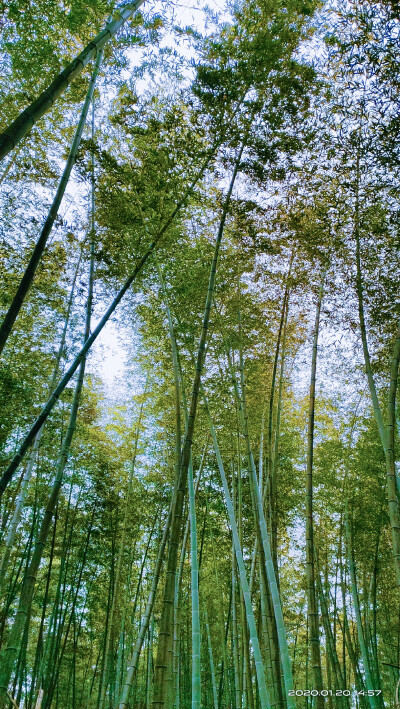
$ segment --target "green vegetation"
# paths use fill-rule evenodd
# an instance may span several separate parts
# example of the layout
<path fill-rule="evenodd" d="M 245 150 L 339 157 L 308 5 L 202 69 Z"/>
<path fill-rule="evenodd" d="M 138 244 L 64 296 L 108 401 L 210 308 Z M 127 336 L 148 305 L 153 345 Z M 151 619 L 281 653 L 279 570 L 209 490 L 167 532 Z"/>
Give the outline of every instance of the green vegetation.
<path fill-rule="evenodd" d="M 399 250 L 400 208 L 399 9 L 396 1 L 248 0 L 224 8 L 135 2 L 114 7 L 108 1 L 6 0 L 0 4 L 1 29 L 0 188 L 0 401 L 0 709 L 379 709 L 400 707 L 400 533 L 399 408 L 396 397 L 400 352 Z M 110 332 L 121 363 L 119 374 L 110 370 Z"/>

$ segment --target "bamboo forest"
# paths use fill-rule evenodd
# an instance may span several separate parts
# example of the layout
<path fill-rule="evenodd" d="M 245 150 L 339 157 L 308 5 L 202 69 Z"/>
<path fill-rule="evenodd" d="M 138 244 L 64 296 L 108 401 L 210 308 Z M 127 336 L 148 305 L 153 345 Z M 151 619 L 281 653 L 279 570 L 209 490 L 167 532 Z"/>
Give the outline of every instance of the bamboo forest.
<path fill-rule="evenodd" d="M 98 0 L 0 0 L 0 709 L 400 709 L 400 405 L 396 399 L 400 352 L 400 6 L 396 0 Z"/>

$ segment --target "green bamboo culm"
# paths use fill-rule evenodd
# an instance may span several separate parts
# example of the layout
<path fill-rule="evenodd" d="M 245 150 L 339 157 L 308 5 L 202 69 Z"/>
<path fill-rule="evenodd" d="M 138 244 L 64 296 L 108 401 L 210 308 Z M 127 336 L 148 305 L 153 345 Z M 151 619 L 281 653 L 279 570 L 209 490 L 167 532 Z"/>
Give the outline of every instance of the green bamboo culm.
<path fill-rule="evenodd" d="M 291 693 L 294 687 L 292 671 L 279 591 L 275 573 L 270 543 L 264 514 L 262 498 L 258 483 L 257 473 L 250 443 L 247 420 L 247 413 L 245 391 L 240 395 L 239 389 L 229 350 L 227 349 L 228 362 L 236 397 L 237 397 L 242 428 L 246 444 L 246 450 L 250 471 L 250 482 L 255 501 L 258 523 L 258 530 L 265 559 L 265 568 L 272 599 L 278 635 L 279 647 L 281 658 L 288 709 L 295 709 L 296 705 L 295 697 Z"/>
<path fill-rule="evenodd" d="M 317 365 L 320 318 L 324 294 L 325 280 L 328 266 L 328 262 L 322 272 L 318 295 L 315 317 L 311 365 L 307 438 L 306 483 L 306 569 L 307 591 L 307 610 L 309 622 L 309 640 L 314 687 L 319 693 L 323 688 L 319 631 L 320 629 L 316 582 L 314 542 L 313 484 L 314 435 Z M 316 709 L 324 709 L 324 698 L 319 694 L 316 698 Z"/>
<path fill-rule="evenodd" d="M 335 689 L 340 689 L 346 686 L 336 649 L 335 640 L 333 634 L 329 617 L 328 601 L 327 601 L 322 583 L 320 572 L 318 565 L 318 560 L 316 555 L 315 562 L 317 588 L 320 600 L 321 610 L 321 615 L 324 627 L 328 653 L 334 673 Z M 343 696 L 336 699 L 338 706 L 345 709 L 349 709 L 349 698 Z"/>
<path fill-rule="evenodd" d="M 98 53 L 79 121 L 66 163 L 52 204 L 38 240 L 36 244 L 12 302 L 0 326 L 0 355 L 3 350 L 33 280 L 58 213 L 77 155 L 86 121 L 89 108 L 92 101 L 95 85 L 103 55 L 102 48 Z"/>
<path fill-rule="evenodd" d="M 11 553 L 14 544 L 18 526 L 20 521 L 31 477 L 34 469 L 37 456 L 39 449 L 43 429 L 40 429 L 36 435 L 24 471 L 23 477 L 14 512 L 5 540 L 5 548 L 0 561 L 0 603 L 2 598 L 5 579 Z M 49 389 L 49 395 L 52 391 L 57 381 L 61 361 L 65 346 L 66 337 L 73 303 L 76 282 L 80 267 L 82 255 L 81 250 L 75 270 L 72 282 L 63 329 L 54 366 L 52 378 Z"/>
<path fill-rule="evenodd" d="M 357 587 L 355 563 L 353 558 L 351 532 L 350 531 L 350 523 L 347 498 L 345 504 L 345 529 L 347 556 L 351 582 L 351 588 L 355 614 L 356 618 L 357 631 L 365 677 L 365 681 L 368 692 L 371 692 L 371 696 L 368 696 L 370 709 L 379 709 L 379 703 L 377 698 L 374 693 L 374 687 L 367 648 L 362 623 Z"/>
<path fill-rule="evenodd" d="M 188 532 L 190 526 L 191 548 L 191 587 L 192 609 L 192 707 L 199 709 L 201 705 L 201 675 L 200 671 L 201 649 L 200 619 L 199 608 L 199 581 L 197 547 L 196 517 L 195 510 L 195 496 L 199 483 L 204 464 L 208 444 L 207 440 L 203 453 L 198 476 L 195 486 L 193 480 L 193 470 L 192 455 L 190 459 L 188 473 L 189 503 L 189 518 L 185 529 L 181 551 L 181 556 L 176 579 L 174 594 L 174 646 L 179 641 L 175 635 L 178 631 L 179 597 Z M 160 266 L 156 254 L 154 258 L 162 291 L 164 306 L 167 314 L 172 354 L 176 395 L 178 396 L 181 389 L 186 426 L 188 422 L 188 409 L 183 377 L 171 311 L 169 305 L 167 291 Z M 177 684 L 175 701 L 179 706 L 179 682 L 177 676 Z M 177 414 L 177 425 L 180 425 L 180 418 Z M 174 663 L 176 659 L 174 651 Z"/>
<path fill-rule="evenodd" d="M 240 560 L 237 560 L 239 572 L 239 577 L 241 582 L 246 610 L 247 618 L 254 657 L 261 704 L 261 709 L 269 709 L 270 705 L 268 694 L 266 687 L 262 658 L 256 628 L 255 620 L 251 602 L 251 593 L 247 580 L 233 505 L 231 500 L 227 482 L 212 420 L 209 410 L 203 386 L 200 381 L 200 387 L 209 422 L 210 430 L 212 436 L 214 449 L 217 459 L 218 465 L 223 483 L 233 536 L 236 559 L 239 553 Z M 173 351 L 177 352 L 176 343 L 171 313 L 168 303 L 168 298 L 160 267 L 157 263 L 157 268 L 164 298 L 164 302 L 167 312 Z M 182 382 L 182 393 L 184 397 L 184 388 Z M 192 706 L 194 706 L 193 701 L 194 694 L 192 692 Z M 234 532 L 234 528 L 236 531 L 236 538 Z M 182 372 L 180 371 L 181 378 L 182 380 Z"/>
<path fill-rule="evenodd" d="M 207 610 L 205 608 L 204 613 L 204 621 L 206 629 L 209 657 L 211 677 L 212 688 L 213 696 L 213 701 L 214 709 L 218 709 L 217 685 L 216 682 L 214 662 L 213 655 L 211 639 L 210 628 L 209 626 Z"/>
<path fill-rule="evenodd" d="M 28 630 L 31 607 L 39 568 L 62 485 L 65 470 L 68 460 L 71 443 L 74 436 L 84 379 L 86 360 L 85 356 L 81 362 L 73 397 L 67 429 L 62 444 L 57 466 L 56 474 L 35 543 L 34 551 L 22 587 L 17 611 L 7 643 L 3 649 L 0 659 L 0 707 L 8 706 L 7 696 L 8 688 L 23 635 Z M 91 241 L 89 275 L 89 287 L 86 310 L 84 341 L 89 337 L 93 294 L 94 270 L 94 242 L 93 237 Z"/>
<path fill-rule="evenodd" d="M 135 678 L 142 648 L 145 640 L 145 636 L 151 621 L 158 583 L 161 572 L 164 553 L 167 542 L 173 511 L 174 501 L 172 498 L 167 517 L 164 525 L 162 537 L 159 546 L 153 576 L 152 583 L 141 624 L 139 633 L 134 646 L 127 668 L 124 684 L 121 691 L 121 695 L 116 705 L 116 709 L 127 709 L 129 702 L 129 698 Z"/>
<path fill-rule="evenodd" d="M 99 709 L 103 708 L 106 702 L 106 695 L 110 678 L 110 666 L 112 663 L 112 636 L 115 629 L 117 612 L 119 599 L 120 584 L 122 573 L 122 566 L 123 556 L 126 544 L 126 540 L 128 524 L 128 517 L 130 509 L 135 469 L 135 464 L 137 455 L 141 423 L 143 411 L 144 403 L 142 403 L 139 414 L 135 437 L 134 447 L 127 489 L 121 539 L 119 547 L 111 608 L 105 644 L 103 674 L 101 680 L 101 688 L 99 700 Z"/>
<path fill-rule="evenodd" d="M 235 515 L 232 501 L 216 436 L 216 434 L 203 386 L 201 385 L 202 394 L 211 433 L 215 455 L 224 491 L 225 501 L 228 513 L 231 528 L 236 559 L 243 596 L 245 605 L 246 615 L 252 647 L 258 685 L 260 705 L 261 709 L 270 709 L 271 705 L 265 680 L 265 676 L 261 652 L 257 632 L 255 619 L 251 599 L 251 594 L 247 578 Z"/>
<path fill-rule="evenodd" d="M 238 152 L 229 186 L 223 207 L 213 254 L 211 265 L 201 332 L 197 352 L 196 363 L 186 429 L 182 452 L 179 478 L 176 482 L 175 487 L 177 501 L 171 527 L 166 579 L 164 589 L 163 604 L 160 621 L 159 641 L 155 666 L 155 694 L 152 705 L 160 709 L 165 706 L 170 685 L 169 676 L 173 663 L 168 664 L 173 652 L 170 648 L 173 636 L 173 604 L 177 566 L 177 553 L 181 532 L 183 504 L 186 492 L 187 475 L 190 462 L 192 445 L 197 409 L 201 377 L 205 359 L 205 351 L 216 276 L 219 252 L 233 189 L 240 165 L 241 159 L 245 144 L 245 139 Z"/>
<path fill-rule="evenodd" d="M 191 553 L 191 591 L 192 613 L 192 709 L 200 709 L 201 703 L 201 685 L 200 662 L 201 641 L 200 630 L 199 599 L 199 585 L 198 568 L 197 545 L 196 517 L 195 508 L 195 493 L 193 479 L 193 467 L 189 464 L 188 475 L 189 499 L 190 523 Z"/>

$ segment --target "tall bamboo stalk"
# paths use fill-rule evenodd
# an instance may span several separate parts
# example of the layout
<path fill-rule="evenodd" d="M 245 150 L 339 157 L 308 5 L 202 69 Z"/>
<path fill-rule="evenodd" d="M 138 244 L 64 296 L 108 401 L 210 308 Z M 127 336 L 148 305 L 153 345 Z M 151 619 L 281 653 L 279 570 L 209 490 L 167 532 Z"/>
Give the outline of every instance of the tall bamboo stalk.
<path fill-rule="evenodd" d="M 198 570 L 197 547 L 196 519 L 195 506 L 195 495 L 192 466 L 190 465 L 188 470 L 189 504 L 191 544 L 191 589 L 192 611 L 192 704 L 191 702 L 192 709 L 200 709 L 201 703 L 201 685 L 200 660 L 201 646 L 200 623 L 199 598 L 199 583 Z"/>
<path fill-rule="evenodd" d="M 216 434 L 203 386 L 202 388 L 202 396 L 208 420 L 218 467 L 224 491 L 225 501 L 228 513 L 231 529 L 236 559 L 246 612 L 246 618 L 248 625 L 253 652 L 260 698 L 261 709 L 270 709 L 270 702 L 266 685 L 263 665 L 260 647 L 257 632 L 255 619 L 251 601 L 251 595 L 245 569 L 237 524 L 233 505 L 216 436 Z"/>
<path fill-rule="evenodd" d="M 211 638 L 210 629 L 208 619 L 207 609 L 205 607 L 204 612 L 204 622 L 206 630 L 209 655 L 210 667 L 211 679 L 212 687 L 213 705 L 214 709 L 218 709 L 218 704 L 217 689 L 215 671 L 213 654 Z"/>
<path fill-rule="evenodd" d="M 190 525 L 190 513 L 189 513 L 184 532 L 180 559 L 176 581 L 174 596 L 174 617 L 175 621 L 174 626 L 174 649 L 173 653 L 174 671 L 173 691 L 175 692 L 175 708 L 179 709 L 179 674 L 178 670 L 179 660 L 179 644 L 180 622 L 180 604 L 179 602 L 184 563 L 186 552 L 187 540 L 189 535 Z M 194 488 L 195 495 L 197 494 L 198 488 L 203 470 L 208 444 L 207 440 L 202 457 Z"/>
<path fill-rule="evenodd" d="M 347 556 L 350 574 L 352 596 L 356 620 L 358 638 L 359 642 L 367 690 L 372 693 L 368 698 L 371 709 L 379 709 L 380 703 L 375 695 L 374 691 L 377 687 L 374 687 L 367 648 L 362 623 L 358 593 L 357 586 L 355 564 L 353 554 L 348 506 L 348 502 L 346 498 L 345 507 L 345 528 Z"/>
<path fill-rule="evenodd" d="M 174 500 L 171 500 L 168 514 L 164 525 L 162 537 L 159 546 L 154 570 L 153 574 L 152 583 L 141 624 L 139 633 L 128 664 L 124 684 L 116 706 L 120 709 L 127 709 L 129 703 L 129 699 L 136 675 L 140 655 L 147 631 L 151 620 L 164 554 L 170 528 L 174 504 Z"/>
<path fill-rule="evenodd" d="M 274 404 L 279 357 L 281 346 L 281 340 L 286 337 L 286 328 L 289 298 L 290 294 L 290 281 L 295 252 L 293 250 L 291 254 L 286 281 L 276 345 L 268 406 L 268 464 L 267 468 L 268 482 L 268 501 L 270 512 L 271 538 L 272 552 L 275 568 L 275 573 L 278 581 L 277 544 L 277 518 L 276 503 L 277 491 L 276 470 L 273 439 L 273 422 Z M 279 430 L 279 424 L 277 421 L 276 430 L 276 436 Z M 285 358 L 282 356 L 282 363 Z"/>
<path fill-rule="evenodd" d="M 285 686 L 287 698 L 287 706 L 291 709 L 296 706 L 295 698 L 291 693 L 293 689 L 293 680 L 289 653 L 279 591 L 276 578 L 271 549 L 264 513 L 262 497 L 259 489 L 256 470 L 249 437 L 245 389 L 240 393 L 236 376 L 229 351 L 226 349 L 233 386 L 238 403 L 241 422 L 246 445 L 246 449 L 249 466 L 249 474 L 257 521 L 256 530 L 259 537 L 259 545 L 263 555 L 262 571 L 265 576 L 265 580 L 269 587 L 271 595 L 276 623 Z M 244 385 L 243 364 L 243 358 L 240 352 L 240 360 L 241 372 Z"/>
<path fill-rule="evenodd" d="M 17 657 L 22 634 L 28 623 L 37 574 L 56 505 L 62 485 L 64 471 L 68 460 L 69 452 L 76 425 L 78 411 L 83 385 L 86 359 L 83 359 L 80 367 L 72 404 L 68 426 L 62 445 L 57 467 L 57 472 L 35 544 L 33 555 L 22 588 L 17 613 L 11 629 L 7 644 L 1 655 L 0 668 L 0 702 L 4 702 L 7 692 L 15 661 Z M 93 290 L 94 266 L 94 247 L 92 238 L 89 281 L 89 290 L 87 302 L 84 340 L 89 337 Z"/>
<path fill-rule="evenodd" d="M 22 588 L 18 608 L 7 643 L 0 657 L 0 702 L 3 702 L 6 696 L 23 631 L 28 629 L 31 608 L 37 575 L 61 488 L 65 469 L 68 460 L 71 443 L 74 435 L 83 386 L 86 360 L 85 356 L 81 362 L 73 398 L 68 425 L 62 444 L 60 455 L 58 461 L 56 475 L 35 544 L 34 550 Z M 93 296 L 94 272 L 94 192 L 92 183 L 91 238 L 89 273 L 89 282 L 83 342 L 89 339 Z"/>
<path fill-rule="evenodd" d="M 360 149 L 358 147 L 356 161 L 355 211 L 354 222 L 354 234 L 356 249 L 356 291 L 357 295 L 360 327 L 365 369 L 375 417 L 379 432 L 382 446 L 385 454 L 386 470 L 386 483 L 389 515 L 397 584 L 400 586 L 400 516 L 398 494 L 397 473 L 395 459 L 395 408 L 400 356 L 400 325 L 397 330 L 392 356 L 387 413 L 388 422 L 386 428 L 373 376 L 368 344 L 366 324 L 365 320 L 363 286 L 361 263 L 360 225 L 360 206 L 359 199 L 360 177 Z"/>
<path fill-rule="evenodd" d="M 345 687 L 345 683 L 342 671 L 338 657 L 336 647 L 329 616 L 328 606 L 323 587 L 318 567 L 316 563 L 316 571 L 317 587 L 319 595 L 321 607 L 321 614 L 324 627 L 327 644 L 327 648 L 333 669 L 335 680 L 335 688 L 339 690 Z M 344 707 L 349 707 L 349 701 L 347 697 L 342 696 L 336 698 L 338 705 Z"/>
<path fill-rule="evenodd" d="M 201 375 L 205 357 L 205 348 L 214 289 L 219 251 L 229 207 L 231 196 L 239 168 L 244 146 L 244 142 L 237 155 L 228 191 L 225 199 L 219 226 L 211 267 L 201 334 L 198 348 L 195 374 L 192 391 L 187 425 L 181 459 L 181 464 L 179 480 L 177 485 L 176 504 L 172 523 L 169 547 L 166 581 L 165 585 L 157 654 L 157 659 L 155 665 L 155 693 L 152 706 L 162 709 L 165 705 L 169 684 L 168 659 L 170 655 L 173 635 L 173 601 L 176 577 L 178 547 L 182 525 L 182 512 L 191 453 Z"/>
<path fill-rule="evenodd" d="M 224 618 L 223 595 L 216 557 L 215 550 L 215 541 L 211 525 L 210 527 L 211 545 L 216 595 L 217 599 L 218 617 L 218 626 L 219 642 L 221 649 L 221 662 L 220 679 L 218 695 L 218 704 L 220 709 L 223 697 L 224 698 L 225 708 L 229 707 L 229 697 L 228 674 L 227 670 L 228 664 L 228 657 L 225 638 L 225 625 Z M 207 515 L 209 513 L 208 495 L 206 501 L 206 505 Z"/>
<path fill-rule="evenodd" d="M 44 697 L 44 709 L 50 709 L 57 684 L 62 662 L 66 648 L 68 638 L 71 625 L 75 615 L 75 610 L 82 581 L 83 572 L 84 572 L 89 545 L 89 542 L 93 524 L 94 516 L 94 510 L 93 510 L 85 542 L 82 562 L 80 568 L 78 579 L 74 582 L 73 587 L 75 591 L 74 594 L 68 620 L 64 634 L 63 642 L 61 647 L 56 665 L 53 669 L 52 672 L 50 685 Z"/>
<path fill-rule="evenodd" d="M 325 701 L 320 693 L 323 688 L 319 631 L 319 620 L 315 573 L 314 523 L 313 506 L 313 465 L 314 443 L 315 397 L 316 375 L 320 318 L 326 272 L 327 268 L 324 268 L 319 289 L 315 318 L 313 340 L 309 398 L 308 428 L 307 435 L 306 495 L 306 566 L 307 588 L 307 610 L 309 625 L 309 638 L 314 687 L 319 693 L 316 698 L 316 709 L 323 709 Z"/>
<path fill-rule="evenodd" d="M 5 541 L 5 546 L 2 558 L 0 564 L 0 599 L 1 599 L 3 586 L 11 552 L 24 505 L 27 492 L 38 452 L 43 431 L 42 427 L 36 434 L 26 465 L 20 489 L 12 518 Z M 52 392 L 57 380 L 60 364 L 64 350 L 66 337 L 73 301 L 76 281 L 80 267 L 81 257 L 81 253 L 73 277 L 61 339 L 55 362 L 52 380 L 49 389 L 49 395 Z"/>
<path fill-rule="evenodd" d="M 12 302 L 0 326 L 0 354 L 1 354 L 33 280 L 55 221 L 68 184 L 72 169 L 75 163 L 87 117 L 90 105 L 92 101 L 95 85 L 102 58 L 103 50 L 101 49 L 98 53 L 79 121 L 66 163 L 52 204 L 38 240 Z"/>
<path fill-rule="evenodd" d="M 110 663 L 112 650 L 111 646 L 112 636 L 115 629 L 115 617 L 117 608 L 121 577 L 123 555 L 125 550 L 125 545 L 133 484 L 136 459 L 144 404 L 142 403 L 140 409 L 136 431 L 133 454 L 131 464 L 131 468 L 128 483 L 125 506 L 123 525 L 118 554 L 117 566 L 116 570 L 108 629 L 105 647 L 105 659 L 102 679 L 101 682 L 101 689 L 99 707 L 102 709 L 104 705 L 109 681 Z"/>

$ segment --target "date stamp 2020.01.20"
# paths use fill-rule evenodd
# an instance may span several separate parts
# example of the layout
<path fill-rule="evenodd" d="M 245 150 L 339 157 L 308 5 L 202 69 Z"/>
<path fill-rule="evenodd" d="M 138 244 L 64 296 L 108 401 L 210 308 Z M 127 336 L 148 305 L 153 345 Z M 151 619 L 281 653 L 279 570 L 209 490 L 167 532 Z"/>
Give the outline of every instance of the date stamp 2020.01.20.
<path fill-rule="evenodd" d="M 325 690 L 307 689 L 304 690 L 300 689 L 294 689 L 289 691 L 289 696 L 321 696 L 325 697 L 330 696 L 334 696 L 338 697 L 343 696 L 351 696 L 353 693 L 358 696 L 376 696 L 380 695 L 382 690 L 378 689 L 374 690 L 366 690 L 352 691 L 348 689 L 323 689 Z"/>

